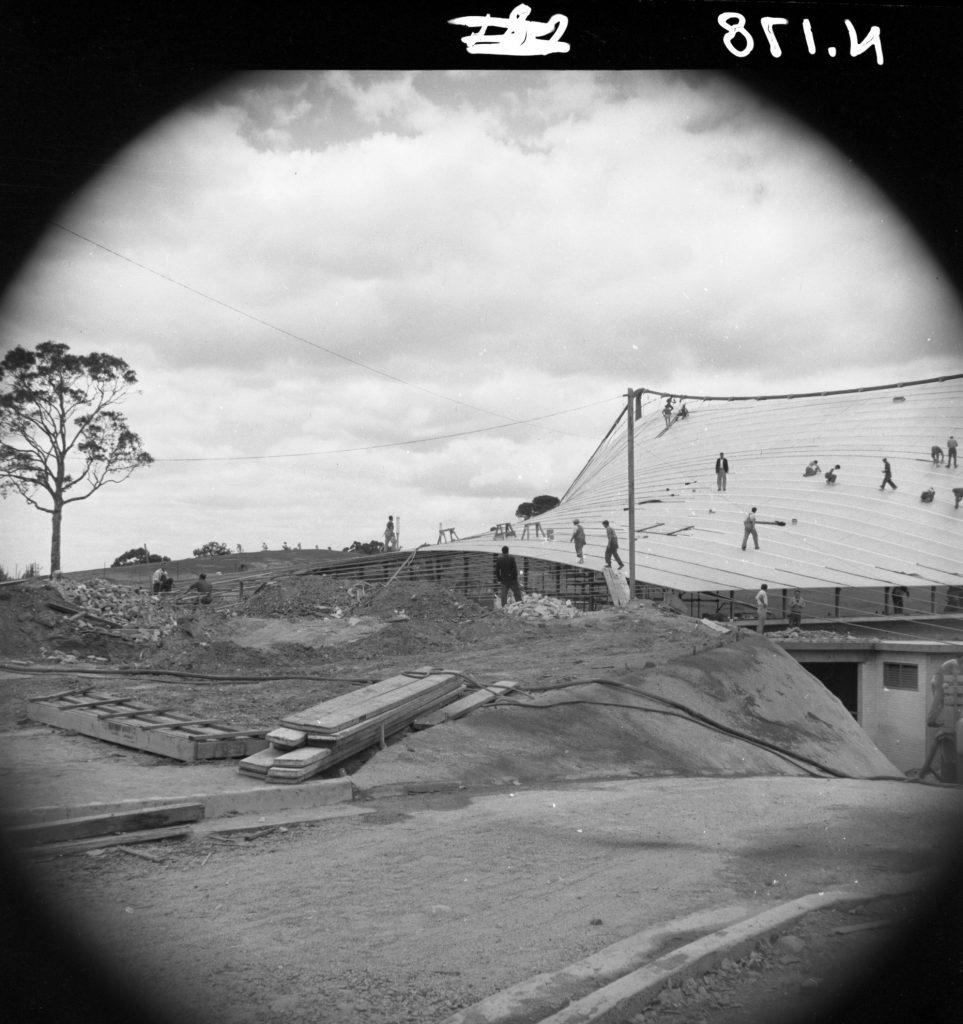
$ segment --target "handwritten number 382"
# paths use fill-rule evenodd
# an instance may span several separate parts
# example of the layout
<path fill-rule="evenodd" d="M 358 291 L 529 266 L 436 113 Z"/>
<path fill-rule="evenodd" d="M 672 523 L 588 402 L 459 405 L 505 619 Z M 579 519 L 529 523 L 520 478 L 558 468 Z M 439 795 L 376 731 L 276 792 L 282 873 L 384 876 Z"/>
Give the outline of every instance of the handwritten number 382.
<path fill-rule="evenodd" d="M 745 16 L 737 12 L 723 12 L 717 19 L 719 25 L 726 30 L 722 41 L 732 55 L 740 58 L 748 56 L 754 48 L 755 42 L 747 28 Z M 849 39 L 849 55 L 854 58 L 872 47 L 875 51 L 877 65 L 883 65 L 883 58 L 879 26 L 873 26 L 862 40 L 857 39 L 855 26 L 848 18 L 844 20 Z M 776 37 L 776 27 L 789 25 L 789 21 L 785 18 L 761 17 L 760 24 L 769 46 L 770 54 L 775 58 L 779 58 L 783 52 Z M 802 19 L 802 28 L 808 52 L 815 55 L 817 49 L 810 19 Z M 835 56 L 835 47 L 828 47 L 829 56 Z"/>

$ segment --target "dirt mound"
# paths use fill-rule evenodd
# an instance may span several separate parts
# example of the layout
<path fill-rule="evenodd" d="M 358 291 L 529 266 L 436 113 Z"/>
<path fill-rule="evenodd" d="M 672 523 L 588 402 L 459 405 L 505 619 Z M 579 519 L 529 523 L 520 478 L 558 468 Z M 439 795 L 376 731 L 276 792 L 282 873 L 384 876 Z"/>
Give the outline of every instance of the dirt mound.
<path fill-rule="evenodd" d="M 325 575 L 308 574 L 304 575 L 283 577 L 264 583 L 238 604 L 237 610 L 239 614 L 255 618 L 268 617 L 313 618 L 332 616 L 339 617 L 354 608 L 365 592 L 364 584 Z"/>
<path fill-rule="evenodd" d="M 377 752 L 353 778 L 361 790 L 403 784 L 445 783 L 471 786 L 640 775 L 836 774 L 855 777 L 900 776 L 833 695 L 783 651 L 752 635 L 739 640 L 643 670 L 606 672 L 606 682 L 594 681 L 591 673 L 559 686 L 535 687 L 474 712 L 459 721 L 406 736 L 386 750 Z"/>
<path fill-rule="evenodd" d="M 359 605 L 359 610 L 365 614 L 389 616 L 402 614 L 415 621 L 451 622 L 477 619 L 492 613 L 492 607 L 479 604 L 467 597 L 439 584 L 421 581 L 407 581 L 371 588 Z"/>

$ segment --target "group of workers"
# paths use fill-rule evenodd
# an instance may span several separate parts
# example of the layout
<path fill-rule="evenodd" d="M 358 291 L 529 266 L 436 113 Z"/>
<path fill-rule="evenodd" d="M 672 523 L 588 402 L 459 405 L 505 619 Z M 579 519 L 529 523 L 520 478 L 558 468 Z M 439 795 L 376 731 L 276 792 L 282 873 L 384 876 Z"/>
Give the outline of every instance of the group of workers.
<path fill-rule="evenodd" d="M 213 599 L 213 585 L 208 581 L 205 573 L 200 573 L 197 579 L 191 583 L 179 597 L 178 601 L 191 601 L 195 603 L 210 604 Z M 152 595 L 158 595 L 172 592 L 174 580 L 162 566 L 152 574 Z"/>

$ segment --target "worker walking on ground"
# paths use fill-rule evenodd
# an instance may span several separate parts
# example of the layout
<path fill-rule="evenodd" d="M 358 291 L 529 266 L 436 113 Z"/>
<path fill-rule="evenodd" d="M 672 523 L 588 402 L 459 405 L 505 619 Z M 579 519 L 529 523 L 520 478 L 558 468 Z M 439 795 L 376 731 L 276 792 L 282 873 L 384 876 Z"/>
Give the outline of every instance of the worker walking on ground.
<path fill-rule="evenodd" d="M 950 435 L 947 440 L 946 463 L 946 468 L 950 468 L 951 461 L 955 469 L 957 465 L 957 441 L 953 435 Z"/>
<path fill-rule="evenodd" d="M 879 490 L 884 490 L 887 484 L 893 489 L 898 489 L 892 479 L 891 468 L 888 458 L 883 457 L 883 480 Z"/>
<path fill-rule="evenodd" d="M 616 532 L 610 525 L 608 519 L 601 522 L 606 531 L 607 543 L 605 551 L 605 566 L 610 568 L 613 557 L 618 565 L 619 569 L 624 569 L 624 564 L 619 555 L 618 550 L 618 540 Z"/>
<path fill-rule="evenodd" d="M 503 546 L 495 564 L 496 578 L 500 586 L 500 602 L 502 607 L 506 605 L 508 592 L 511 591 L 516 602 L 522 601 L 517 564 L 514 556 L 510 555 L 508 546 Z"/>
<path fill-rule="evenodd" d="M 756 529 L 756 518 L 757 508 L 753 506 L 744 521 L 744 534 L 741 547 L 744 552 L 747 546 L 747 541 L 751 536 L 757 551 L 759 547 L 758 537 Z"/>
<path fill-rule="evenodd" d="M 715 468 L 717 483 L 717 491 L 726 491 L 727 476 L 729 469 L 728 461 L 725 457 L 723 452 L 720 452 L 715 464 Z"/>
<path fill-rule="evenodd" d="M 757 630 L 760 634 L 764 633 L 764 628 L 767 616 L 768 608 L 768 585 L 763 583 L 756 595 L 755 600 L 757 611 Z"/>
<path fill-rule="evenodd" d="M 570 539 L 574 545 L 579 564 L 584 563 L 583 552 L 586 540 L 585 532 L 578 519 L 574 519 L 573 524 L 575 528 Z"/>

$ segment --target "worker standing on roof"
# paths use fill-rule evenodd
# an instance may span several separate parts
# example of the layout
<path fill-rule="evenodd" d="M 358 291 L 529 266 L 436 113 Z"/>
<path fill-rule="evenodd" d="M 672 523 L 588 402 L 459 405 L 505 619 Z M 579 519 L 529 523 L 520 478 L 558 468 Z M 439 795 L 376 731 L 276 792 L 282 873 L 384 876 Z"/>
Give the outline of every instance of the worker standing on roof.
<path fill-rule="evenodd" d="M 728 462 L 723 452 L 720 452 L 715 464 L 715 469 L 717 481 L 717 491 L 726 491 L 727 476 L 729 469 Z"/>
<path fill-rule="evenodd" d="M 384 531 L 384 544 L 386 552 L 395 549 L 395 528 L 393 515 L 389 515 Z"/>
<path fill-rule="evenodd" d="M 743 551 L 746 550 L 748 538 L 752 537 L 756 550 L 759 549 L 758 535 L 756 529 L 756 515 L 757 509 L 755 505 L 747 515 L 744 521 L 744 535 L 741 546 Z"/>
<path fill-rule="evenodd" d="M 667 429 L 671 424 L 673 411 L 673 400 L 670 395 L 663 409 L 663 415 Z"/>
<path fill-rule="evenodd" d="M 883 457 L 883 480 L 879 490 L 884 490 L 887 484 L 893 489 L 898 489 L 892 479 L 891 468 L 888 458 Z"/>
<path fill-rule="evenodd" d="M 764 628 L 767 616 L 768 608 L 768 585 L 764 582 L 755 596 L 755 601 L 757 609 L 757 630 L 760 634 L 764 633 Z"/>
<path fill-rule="evenodd" d="M 586 541 L 586 537 L 584 529 L 580 524 L 579 518 L 573 520 L 574 529 L 570 539 L 574 544 L 577 557 L 579 563 L 584 563 L 583 551 Z"/>
<path fill-rule="evenodd" d="M 953 435 L 949 435 L 947 442 L 946 463 L 946 468 L 949 468 L 951 461 L 955 469 L 957 465 L 957 441 Z"/>
<path fill-rule="evenodd" d="M 604 555 L 606 567 L 610 567 L 613 557 L 618 564 L 619 569 L 624 569 L 624 564 L 618 552 L 618 539 L 614 528 L 610 526 L 609 521 L 605 520 L 602 524 L 606 531 L 607 543 Z"/>

